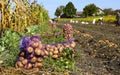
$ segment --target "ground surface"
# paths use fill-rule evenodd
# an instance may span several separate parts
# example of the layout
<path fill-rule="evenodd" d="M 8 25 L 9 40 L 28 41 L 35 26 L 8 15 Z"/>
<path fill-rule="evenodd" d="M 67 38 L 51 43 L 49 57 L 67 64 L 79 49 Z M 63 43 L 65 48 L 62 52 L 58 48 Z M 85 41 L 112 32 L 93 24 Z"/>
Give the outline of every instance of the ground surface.
<path fill-rule="evenodd" d="M 75 38 L 75 39 L 77 43 L 76 50 L 78 50 L 79 54 L 81 54 L 81 59 L 80 57 L 77 63 L 77 64 L 81 70 L 82 73 L 83 71 L 83 75 L 85 74 L 86 75 L 120 75 L 120 35 L 119 37 L 120 33 L 120 27 L 116 27 L 113 25 L 84 25 L 76 24 L 72 24 L 75 29 L 76 29 Z M 103 42 L 100 42 L 101 41 Z"/>
<path fill-rule="evenodd" d="M 74 35 L 75 41 L 77 45 L 75 49 L 76 53 L 76 64 L 78 71 L 79 72 L 75 71 L 70 74 L 73 75 L 120 75 L 120 27 L 116 27 L 113 25 L 88 25 L 74 24 L 70 24 L 73 25 L 75 33 Z M 42 75 L 42 74 L 35 71 L 26 71 L 19 69 L 11 68 L 7 70 L 0 68 L 0 72 L 7 72 L 6 75 L 9 71 L 11 73 L 8 73 L 12 75 L 16 73 L 16 75 L 22 74 L 23 75 Z M 45 75 L 59 75 L 57 74 L 50 74 L 48 71 L 48 74 L 46 73 L 43 74 Z M 64 73 L 64 75 L 69 75 L 69 73 Z M 64 24 L 62 23 L 58 24 L 60 25 Z M 17 71 L 14 71 L 15 70 Z"/>

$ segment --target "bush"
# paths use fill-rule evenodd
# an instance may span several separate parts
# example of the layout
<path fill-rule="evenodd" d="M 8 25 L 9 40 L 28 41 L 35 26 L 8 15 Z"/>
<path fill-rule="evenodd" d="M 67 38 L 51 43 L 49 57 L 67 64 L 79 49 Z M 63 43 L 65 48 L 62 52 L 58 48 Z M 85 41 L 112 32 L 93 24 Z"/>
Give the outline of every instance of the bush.
<path fill-rule="evenodd" d="M 74 58 L 72 58 L 73 52 L 73 50 L 68 49 L 64 49 L 62 53 L 62 56 L 64 57 L 60 58 L 55 59 L 57 60 L 47 57 L 49 58 L 45 58 L 43 61 L 43 65 L 44 65 L 42 69 L 42 70 L 47 71 L 56 71 L 54 72 L 58 71 L 56 72 L 68 70 L 73 70 L 75 65 L 74 60 Z"/>
<path fill-rule="evenodd" d="M 10 66 L 14 66 L 14 64 L 17 58 L 19 51 L 19 43 L 21 35 L 17 32 L 15 32 L 11 30 L 7 30 L 7 32 L 6 30 L 2 38 L 1 39 L 0 46 L 2 49 L 0 51 L 0 58 L 1 56 L 0 60 L 2 60 L 5 66 L 6 67 Z"/>

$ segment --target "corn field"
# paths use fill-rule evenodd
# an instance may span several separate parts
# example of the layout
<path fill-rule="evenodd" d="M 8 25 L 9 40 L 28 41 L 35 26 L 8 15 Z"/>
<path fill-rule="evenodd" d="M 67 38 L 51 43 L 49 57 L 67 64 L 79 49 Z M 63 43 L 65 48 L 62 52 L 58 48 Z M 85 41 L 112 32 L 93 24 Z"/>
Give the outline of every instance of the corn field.
<path fill-rule="evenodd" d="M 39 25 L 47 21 L 48 21 L 49 18 L 48 13 L 44 8 L 44 7 L 38 4 L 37 4 L 36 0 L 33 1 L 35 2 L 30 3 L 29 0 L 1 0 L 0 3 L 0 35 L 2 35 L 2 31 L 3 32 L 8 29 L 11 29 L 18 32 L 22 32 L 27 26 L 34 25 Z"/>

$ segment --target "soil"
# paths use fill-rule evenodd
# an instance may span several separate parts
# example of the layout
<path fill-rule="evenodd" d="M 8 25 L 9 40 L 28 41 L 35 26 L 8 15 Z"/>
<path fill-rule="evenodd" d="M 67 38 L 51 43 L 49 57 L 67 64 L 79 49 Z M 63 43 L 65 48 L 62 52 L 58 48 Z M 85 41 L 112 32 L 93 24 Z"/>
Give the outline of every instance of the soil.
<path fill-rule="evenodd" d="M 70 74 L 73 75 L 120 75 L 120 35 L 120 27 L 116 27 L 113 25 L 88 25 L 74 24 L 70 24 L 73 25 L 75 33 L 74 36 L 76 44 L 76 49 L 75 47 L 76 55 L 75 57 L 76 61 L 77 71 L 74 71 Z M 24 75 L 39 75 L 42 73 L 36 74 L 29 74 L 34 71 L 29 71 L 28 73 L 23 71 L 23 70 L 12 68 L 13 69 L 4 70 L 1 66 L 0 68 L 0 73 L 3 72 L 10 72 L 11 74 L 12 75 L 12 73 L 14 74 L 13 70 L 16 70 L 17 73 L 20 73 Z M 47 75 L 59 75 L 57 74 L 46 74 Z M 63 25 L 63 23 L 61 23 L 58 25 L 61 27 L 60 25 Z M 68 73 L 64 75 L 69 75 Z M 42 74 L 42 75 L 46 75 L 44 74 Z M 20 74 L 15 74 L 18 75 Z"/>
<path fill-rule="evenodd" d="M 119 37 L 120 31 L 120 27 L 116 27 L 113 25 L 86 25 L 76 24 L 72 24 L 76 32 L 74 36 L 75 36 L 76 44 L 77 42 L 76 50 L 78 50 L 77 52 L 81 54 L 81 58 L 79 58 L 78 62 L 77 60 L 77 65 L 80 69 L 81 70 L 80 72 L 84 75 L 120 75 L 120 35 Z M 110 42 L 105 44 L 99 43 L 101 44 L 97 43 L 101 40 L 107 40 Z M 108 43 L 113 43 L 117 45 L 119 47 L 113 47 L 107 46 L 110 44 Z M 84 35 L 86 34 L 90 35 L 86 37 L 81 36 Z M 96 47 L 96 44 L 100 44 L 98 45 Z"/>

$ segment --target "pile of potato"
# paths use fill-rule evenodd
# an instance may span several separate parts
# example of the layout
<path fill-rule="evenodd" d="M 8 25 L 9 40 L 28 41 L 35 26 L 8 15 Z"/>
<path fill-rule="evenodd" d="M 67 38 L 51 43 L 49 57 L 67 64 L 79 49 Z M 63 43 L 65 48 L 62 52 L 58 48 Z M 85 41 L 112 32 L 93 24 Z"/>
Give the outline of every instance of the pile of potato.
<path fill-rule="evenodd" d="M 23 68 L 27 69 L 38 68 L 40 69 L 43 65 L 42 60 L 47 57 L 53 57 L 51 58 L 56 59 L 62 57 L 62 54 L 61 54 L 64 49 L 69 48 L 75 50 L 72 48 L 74 48 L 76 44 L 75 43 L 73 40 L 68 40 L 68 41 L 64 43 L 50 44 L 42 44 L 42 43 L 39 37 L 37 36 L 34 36 L 30 37 L 24 37 L 21 42 L 21 44 L 22 44 L 20 48 L 21 50 L 19 54 L 18 61 L 17 59 L 16 65 L 15 63 L 16 68 Z"/>
<path fill-rule="evenodd" d="M 73 38 L 73 33 L 74 31 L 71 25 L 69 24 L 64 24 L 63 29 L 64 34 L 64 38 L 69 40 L 69 39 Z"/>
<path fill-rule="evenodd" d="M 20 48 L 21 50 L 19 54 L 19 57 L 15 65 L 17 69 L 18 68 L 23 68 L 28 69 L 37 68 L 41 68 L 43 66 L 42 61 L 45 54 L 42 48 L 43 48 L 43 46 L 39 38 L 35 36 L 31 37 L 32 38 L 28 37 L 23 38 L 21 42 L 23 43 L 20 43 L 24 46 L 20 46 L 22 47 Z"/>
<path fill-rule="evenodd" d="M 17 69 L 18 68 L 22 68 L 29 69 L 38 68 L 40 69 L 43 65 L 42 61 L 43 61 L 44 58 L 49 57 L 53 57 L 51 58 L 56 59 L 62 57 L 62 51 L 67 48 L 74 50 L 74 48 L 76 45 L 74 41 L 73 39 L 72 41 L 73 35 L 73 29 L 71 25 L 67 24 L 66 23 L 63 27 L 64 34 L 64 38 L 68 40 L 68 41 L 64 43 L 48 44 L 42 44 L 42 43 L 39 36 L 35 36 L 29 37 L 27 36 L 22 38 L 20 45 L 20 50 L 21 50 L 19 54 L 18 59 L 15 65 Z"/>

